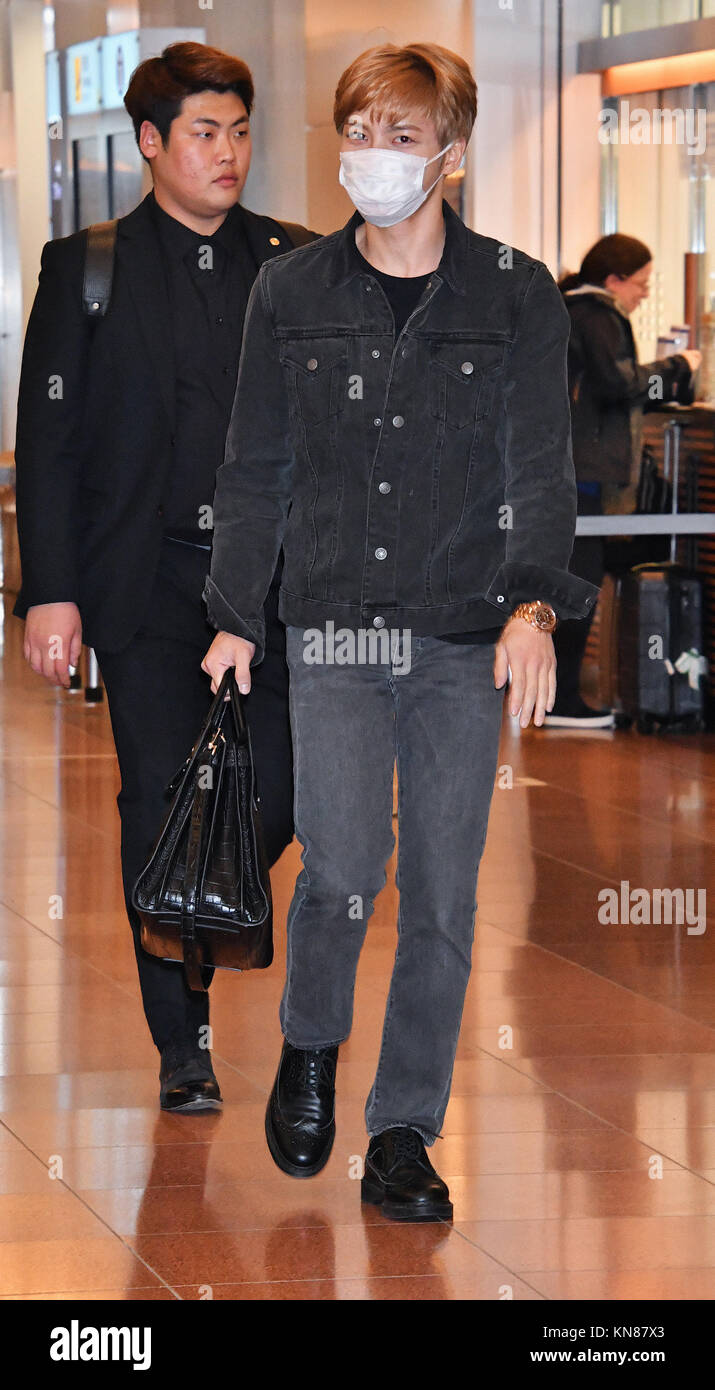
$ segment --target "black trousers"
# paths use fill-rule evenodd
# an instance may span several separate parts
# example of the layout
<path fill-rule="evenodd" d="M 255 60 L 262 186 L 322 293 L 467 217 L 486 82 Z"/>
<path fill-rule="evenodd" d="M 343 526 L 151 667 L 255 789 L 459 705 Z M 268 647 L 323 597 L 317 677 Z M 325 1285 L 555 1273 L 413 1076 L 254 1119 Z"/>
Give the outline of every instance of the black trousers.
<path fill-rule="evenodd" d="M 182 964 L 162 961 L 146 953 L 140 944 L 138 915 L 130 902 L 134 883 L 149 856 L 169 806 L 164 787 L 189 754 L 212 702 L 209 677 L 199 666 L 216 633 L 207 621 L 201 595 L 209 563 L 209 552 L 164 539 L 159 568 L 142 625 L 126 647 L 116 654 L 95 650 L 105 687 L 121 777 L 121 789 L 117 798 L 121 824 L 121 857 L 125 904 L 132 929 L 145 1015 L 155 1044 L 161 1050 L 172 1034 L 181 1033 L 197 1041 L 199 1029 L 208 1023 L 208 995 L 188 990 Z M 284 627 L 277 616 L 277 586 L 274 581 L 266 603 L 266 650 L 264 659 L 252 673 L 252 688 L 244 703 L 250 729 L 269 863 L 274 864 L 293 837 L 293 772 Z"/>

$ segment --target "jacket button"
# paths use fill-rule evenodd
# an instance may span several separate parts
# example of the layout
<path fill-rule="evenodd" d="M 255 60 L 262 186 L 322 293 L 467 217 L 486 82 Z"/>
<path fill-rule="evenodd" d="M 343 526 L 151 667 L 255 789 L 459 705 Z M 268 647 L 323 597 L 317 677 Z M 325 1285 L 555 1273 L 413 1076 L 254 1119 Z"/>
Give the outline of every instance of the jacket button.
<path fill-rule="evenodd" d="M 378 629 L 384 627 L 385 623 L 385 620 L 383 616 L 377 615 L 373 620 L 373 626 Z"/>
<path fill-rule="evenodd" d="M 466 361 L 461 365 L 461 370 L 463 374 L 467 375 L 471 375 L 474 370 L 473 363 Z"/>
<path fill-rule="evenodd" d="M 161 517 L 162 516 L 164 515 L 164 511 L 163 506 L 159 506 L 157 509 L 157 515 Z"/>
<path fill-rule="evenodd" d="M 307 366 L 308 370 L 313 371 L 317 370 L 318 364 L 317 358 L 312 357 L 307 362 Z"/>
<path fill-rule="evenodd" d="M 404 418 L 400 415 L 396 415 L 392 421 L 394 428 L 400 428 L 405 424 Z"/>
<path fill-rule="evenodd" d="M 379 358 L 381 354 L 379 349 L 373 349 L 371 354 L 373 358 L 377 359 L 378 358 Z"/>
<path fill-rule="evenodd" d="M 383 547 L 378 547 L 375 551 L 375 557 L 379 560 L 384 560 L 387 556 L 387 550 Z"/>
<path fill-rule="evenodd" d="M 376 417 L 373 422 L 374 426 L 378 427 L 382 425 L 382 420 L 380 417 Z"/>
<path fill-rule="evenodd" d="M 380 493 L 385 494 L 389 494 L 391 490 L 391 486 L 388 482 L 384 481 L 379 484 L 379 489 Z"/>
<path fill-rule="evenodd" d="M 505 601 L 505 597 L 502 595 L 498 595 L 497 598 L 497 602 L 502 603 Z"/>

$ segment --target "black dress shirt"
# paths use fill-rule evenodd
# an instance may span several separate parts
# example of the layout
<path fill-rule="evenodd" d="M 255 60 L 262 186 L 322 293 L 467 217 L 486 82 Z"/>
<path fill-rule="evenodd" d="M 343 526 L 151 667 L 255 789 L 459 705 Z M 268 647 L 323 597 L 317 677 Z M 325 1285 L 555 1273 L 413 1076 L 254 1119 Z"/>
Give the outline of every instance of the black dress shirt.
<path fill-rule="evenodd" d="M 165 212 L 151 195 L 151 208 L 162 248 L 171 315 L 176 394 L 176 425 L 171 488 L 164 505 L 164 536 L 210 547 L 212 539 L 212 505 L 217 470 L 223 460 L 224 448 L 234 395 L 247 299 L 258 269 L 243 231 L 240 207 L 236 204 L 213 235 L 198 234 Z"/>

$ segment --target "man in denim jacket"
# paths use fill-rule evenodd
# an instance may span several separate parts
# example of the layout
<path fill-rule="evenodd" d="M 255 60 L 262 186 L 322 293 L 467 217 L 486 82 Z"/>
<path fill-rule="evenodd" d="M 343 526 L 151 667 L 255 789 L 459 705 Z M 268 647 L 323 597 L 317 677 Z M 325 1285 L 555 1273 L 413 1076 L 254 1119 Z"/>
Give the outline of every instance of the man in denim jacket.
<path fill-rule="evenodd" d="M 252 293 L 225 460 L 216 478 L 213 561 L 204 592 L 210 622 L 219 630 L 203 662 L 215 688 L 229 665 L 244 692 L 264 650 L 262 606 L 282 545 L 285 557 L 278 613 L 286 624 L 295 776 L 295 826 L 304 853 L 287 924 L 287 977 L 279 1015 L 285 1042 L 265 1121 L 269 1148 L 279 1168 L 295 1176 L 311 1176 L 325 1166 L 333 1144 L 335 1075 L 339 1044 L 350 1034 L 356 969 L 368 921 L 395 843 L 392 828 L 393 768 L 397 761 L 399 934 L 376 1076 L 365 1108 L 369 1143 L 361 1194 L 393 1219 L 434 1220 L 452 1217 L 449 1191 L 426 1156 L 444 1121 L 471 961 L 476 885 L 496 767 L 504 686 L 511 714 L 540 725 L 556 694 L 552 631 L 558 618 L 585 616 L 598 590 L 568 573 L 576 512 L 566 376 L 568 313 L 545 264 L 466 228 L 441 197 L 441 178 L 460 167 L 476 113 L 476 87 L 466 62 L 436 45 L 385 46 L 365 52 L 343 74 L 336 93 L 335 122 L 341 137 L 341 178 L 358 211 L 341 231 L 264 265 Z"/>

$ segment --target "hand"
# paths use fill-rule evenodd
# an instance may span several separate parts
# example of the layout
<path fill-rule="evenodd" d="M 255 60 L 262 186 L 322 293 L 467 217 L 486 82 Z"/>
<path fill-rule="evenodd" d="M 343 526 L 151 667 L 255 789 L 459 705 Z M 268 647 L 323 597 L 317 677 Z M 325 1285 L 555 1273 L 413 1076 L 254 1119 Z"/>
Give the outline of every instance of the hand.
<path fill-rule="evenodd" d="M 699 350 L 693 349 L 684 349 L 678 354 L 686 359 L 690 368 L 692 374 L 695 374 L 701 365 L 702 358 L 702 354 Z"/>
<path fill-rule="evenodd" d="M 30 606 L 26 615 L 23 654 L 36 674 L 43 675 L 52 685 L 70 686 L 69 666 L 78 666 L 82 645 L 82 624 L 79 610 L 75 602 L 57 602 Z"/>
<path fill-rule="evenodd" d="M 520 727 L 525 728 L 529 725 L 533 711 L 535 726 L 542 726 L 545 713 L 553 708 L 556 691 L 556 659 L 551 634 L 540 632 L 522 617 L 509 619 L 496 646 L 494 669 L 494 680 L 497 690 L 506 684 L 509 667 L 512 674 L 508 711 L 515 717 L 521 710 Z"/>
<path fill-rule="evenodd" d="M 219 631 L 201 663 L 201 668 L 212 677 L 211 692 L 215 694 L 227 668 L 235 665 L 235 678 L 241 693 L 248 694 L 252 685 L 249 666 L 256 649 L 254 643 L 228 632 Z"/>

